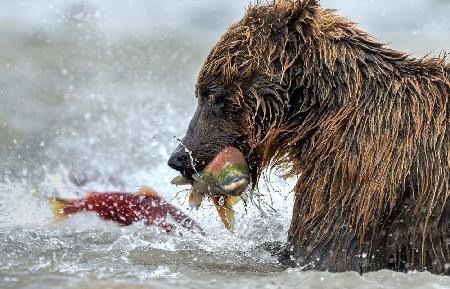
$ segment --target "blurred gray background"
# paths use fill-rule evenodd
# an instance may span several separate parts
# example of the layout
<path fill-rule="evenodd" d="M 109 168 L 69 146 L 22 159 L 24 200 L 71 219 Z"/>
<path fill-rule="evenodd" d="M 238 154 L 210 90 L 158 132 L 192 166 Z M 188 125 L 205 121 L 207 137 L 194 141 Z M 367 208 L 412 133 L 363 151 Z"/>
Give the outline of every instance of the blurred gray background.
<path fill-rule="evenodd" d="M 230 24 L 240 19 L 250 1 L 244 0 L 0 0 L 0 288 L 240 288 L 281 288 L 301 286 L 305 288 L 448 288 L 446 280 L 428 273 L 394 275 L 387 271 L 364 276 L 348 273 L 337 275 L 326 272 L 303 272 L 292 270 L 276 273 L 275 259 L 254 248 L 266 242 L 285 241 L 291 217 L 293 196 L 290 192 L 295 180 L 282 181 L 273 176 L 261 187 L 255 202 L 244 208 L 243 202 L 236 206 L 237 224 L 235 234 L 224 234 L 224 229 L 211 204 L 206 202 L 200 210 L 187 210 L 186 193 L 169 184 L 176 173 L 165 165 L 169 154 L 178 144 L 176 139 L 183 136 L 195 107 L 194 88 L 196 77 L 209 50 Z M 323 5 L 337 9 L 383 42 L 414 55 L 439 54 L 442 48 L 450 48 L 450 0 L 322 0 Z M 139 225 L 120 229 L 84 213 L 56 226 L 44 195 L 71 198 L 84 196 L 89 191 L 133 191 L 142 184 L 150 185 L 172 204 L 184 210 L 206 230 L 208 236 L 168 235 Z M 89 181 L 80 187 L 74 185 L 70 180 Z"/>
<path fill-rule="evenodd" d="M 93 0 L 75 1 L 1 0 L 0 5 L 0 120 L 0 178 L 5 181 L 40 178 L 44 172 L 62 166 L 74 172 L 95 171 L 100 174 L 120 176 L 125 171 L 131 173 L 138 169 L 150 172 L 156 167 L 164 165 L 169 153 L 177 144 L 175 137 L 182 137 L 195 106 L 193 95 L 196 76 L 210 48 L 230 24 L 240 19 L 250 1 L 231 0 Z M 392 47 L 417 55 L 431 54 L 438 55 L 441 50 L 450 47 L 450 1 L 444 0 L 325 0 L 321 3 L 350 18 L 381 41 Z"/>

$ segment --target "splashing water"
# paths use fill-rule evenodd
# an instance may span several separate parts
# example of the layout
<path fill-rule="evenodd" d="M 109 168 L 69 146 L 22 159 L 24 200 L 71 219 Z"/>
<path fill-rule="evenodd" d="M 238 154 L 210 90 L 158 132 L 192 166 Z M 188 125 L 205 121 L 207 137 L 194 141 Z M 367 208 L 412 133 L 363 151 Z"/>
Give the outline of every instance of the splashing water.
<path fill-rule="evenodd" d="M 290 192 L 296 180 L 285 181 L 271 175 L 269 180 L 263 177 L 260 189 L 246 208 L 242 203 L 235 207 L 237 224 L 234 235 L 224 229 L 211 203 L 197 211 L 189 211 L 185 193 L 168 184 L 176 174 L 165 165 L 170 153 L 178 144 L 195 106 L 194 86 L 196 75 L 207 52 L 228 24 L 240 18 L 247 1 L 164 1 L 115 1 L 95 0 L 73 1 L 27 1 L 0 3 L 0 24 L 10 29 L 0 31 L 2 37 L 0 63 L 0 215 L 0 288 L 345 288 L 450 288 L 450 278 L 423 273 L 404 274 L 387 271 L 374 272 L 363 276 L 353 273 L 303 272 L 298 269 L 284 269 L 270 254 L 258 247 L 267 242 L 285 241 L 292 211 L 293 197 Z M 88 191 L 135 191 L 140 185 L 150 185 L 174 205 L 183 209 L 204 228 L 206 236 L 190 233 L 166 234 L 155 228 L 137 224 L 124 228 L 102 221 L 93 214 L 80 214 L 61 223 L 54 223 L 48 204 L 42 195 L 69 198 L 83 197 Z M 434 28 L 447 31 L 449 20 L 431 23 Z M 442 1 L 439 12 L 448 11 L 448 5 Z M 373 11 L 374 6 L 367 4 L 361 10 Z M 446 46 L 450 43 L 435 43 L 434 47 Z M 427 7 L 429 2 L 419 1 L 422 8 Z M 343 7 L 350 7 L 351 1 L 344 1 Z"/>

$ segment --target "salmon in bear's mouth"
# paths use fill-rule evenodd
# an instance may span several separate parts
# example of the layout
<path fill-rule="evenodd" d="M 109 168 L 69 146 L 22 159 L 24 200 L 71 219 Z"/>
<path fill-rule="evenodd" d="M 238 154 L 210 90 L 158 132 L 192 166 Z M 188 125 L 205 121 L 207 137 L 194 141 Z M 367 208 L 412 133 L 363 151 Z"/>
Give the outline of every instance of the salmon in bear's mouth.
<path fill-rule="evenodd" d="M 211 196 L 219 195 L 230 196 L 238 196 L 244 192 L 250 183 L 250 175 L 248 166 L 245 158 L 239 149 L 232 147 L 227 147 L 218 153 L 210 163 L 200 172 L 196 173 L 189 177 L 184 176 L 177 177 L 171 182 L 176 185 L 185 185 L 190 184 L 194 186 L 198 189 Z"/>
<path fill-rule="evenodd" d="M 180 185 L 191 185 L 192 189 L 189 196 L 189 203 L 192 207 L 199 208 L 205 196 L 210 197 L 213 201 L 225 226 L 232 231 L 234 224 L 234 213 L 231 207 L 239 200 L 239 196 L 245 191 L 251 182 L 251 179 L 248 165 L 242 153 L 239 149 L 232 147 L 227 147 L 217 154 L 211 162 L 200 172 L 192 175 L 192 180 L 182 176 L 176 177 L 171 184 Z"/>

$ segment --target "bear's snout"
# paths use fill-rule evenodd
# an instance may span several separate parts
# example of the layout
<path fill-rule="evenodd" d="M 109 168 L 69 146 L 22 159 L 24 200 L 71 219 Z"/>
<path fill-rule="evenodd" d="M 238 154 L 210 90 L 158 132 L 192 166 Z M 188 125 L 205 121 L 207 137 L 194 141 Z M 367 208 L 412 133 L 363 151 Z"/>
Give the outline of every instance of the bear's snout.
<path fill-rule="evenodd" d="M 189 154 L 186 149 L 182 146 L 181 145 L 173 152 L 168 161 L 168 165 L 175 170 L 176 170 L 183 174 L 184 176 L 189 177 L 194 169 L 192 165 L 191 158 Z"/>

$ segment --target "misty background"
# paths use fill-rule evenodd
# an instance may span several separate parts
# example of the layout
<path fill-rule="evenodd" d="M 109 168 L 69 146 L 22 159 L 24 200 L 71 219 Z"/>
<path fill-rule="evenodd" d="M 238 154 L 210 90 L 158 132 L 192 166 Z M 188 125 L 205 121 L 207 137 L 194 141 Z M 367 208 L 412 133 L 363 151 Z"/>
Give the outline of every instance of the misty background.
<path fill-rule="evenodd" d="M 119 176 L 124 170 L 131 174 L 138 169 L 149 172 L 149 183 L 153 182 L 151 174 L 155 167 L 164 165 L 170 152 L 177 144 L 175 137 L 182 137 L 195 106 L 194 87 L 197 74 L 211 47 L 230 24 L 239 20 L 251 1 L 205 0 L 165 1 L 127 0 L 40 1 L 36 0 L 4 1 L 0 3 L 0 110 L 0 179 L 11 181 L 16 179 L 39 180 L 46 171 L 63 166 L 76 174 L 89 172 L 96 175 Z M 382 42 L 416 56 L 428 54 L 437 55 L 444 49 L 450 47 L 450 1 L 444 0 L 366 0 L 323 0 L 322 6 L 338 9 L 338 13 L 347 16 Z"/>
<path fill-rule="evenodd" d="M 269 180 L 264 182 L 246 207 L 242 202 L 233 208 L 236 212 L 236 228 L 233 234 L 225 230 L 210 202 L 205 202 L 199 210 L 189 210 L 185 191 L 170 185 L 170 180 L 177 174 L 166 165 L 168 157 L 184 134 L 195 108 L 194 88 L 197 75 L 210 49 L 230 25 L 243 17 L 249 0 L 0 0 L 0 287 L 15 289 L 57 288 L 286 288 L 395 288 L 399 289 L 448 288 L 449 279 L 427 273 L 396 274 L 391 271 L 375 272 L 361 276 L 354 272 L 338 274 L 282 268 L 275 257 L 254 248 L 268 242 L 286 242 L 293 205 L 292 187 L 296 180 L 283 180 L 271 175 Z M 450 49 L 450 0 L 322 0 L 323 6 L 338 9 L 338 13 L 347 16 L 382 42 L 416 56 L 439 55 L 442 49 Z M 47 201 L 49 197 L 80 198 L 90 191 L 135 191 L 140 185 L 150 185 L 172 204 L 189 214 L 206 232 L 206 236 L 170 235 L 139 223 L 125 228 L 101 220 L 91 214 L 81 214 L 56 224 Z"/>

